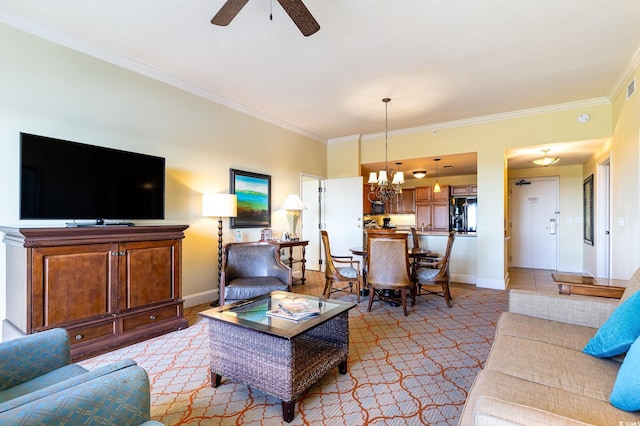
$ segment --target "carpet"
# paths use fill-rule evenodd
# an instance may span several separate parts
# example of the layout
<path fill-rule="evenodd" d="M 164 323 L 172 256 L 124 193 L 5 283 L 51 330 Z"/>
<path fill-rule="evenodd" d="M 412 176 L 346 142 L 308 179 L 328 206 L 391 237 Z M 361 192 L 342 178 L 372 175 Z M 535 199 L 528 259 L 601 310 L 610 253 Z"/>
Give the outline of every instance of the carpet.
<path fill-rule="evenodd" d="M 350 311 L 350 348 L 347 375 L 341 375 L 336 369 L 325 376 L 298 399 L 293 425 L 456 425 L 469 388 L 488 356 L 499 314 L 507 309 L 507 292 L 452 283 L 453 308 L 447 308 L 443 298 L 432 295 L 419 297 L 415 307 L 409 307 L 409 317 L 403 317 L 402 308 L 376 301 L 370 313 L 366 313 L 367 301 L 365 297 L 357 307 Z M 149 373 L 151 387 L 151 414 L 153 419 L 168 425 L 271 425 L 284 424 L 279 400 L 227 378 L 216 390 L 210 386 L 207 323 L 196 313 L 210 308 L 206 304 L 184 310 L 190 326 L 186 329 L 155 338 L 79 362 L 89 370 L 125 358 L 132 358 Z M 306 285 L 294 285 L 293 292 L 317 295 L 322 293 L 323 279 L 320 273 L 308 271 Z M 347 292 L 337 292 L 331 297 L 355 302 L 357 297 Z"/>

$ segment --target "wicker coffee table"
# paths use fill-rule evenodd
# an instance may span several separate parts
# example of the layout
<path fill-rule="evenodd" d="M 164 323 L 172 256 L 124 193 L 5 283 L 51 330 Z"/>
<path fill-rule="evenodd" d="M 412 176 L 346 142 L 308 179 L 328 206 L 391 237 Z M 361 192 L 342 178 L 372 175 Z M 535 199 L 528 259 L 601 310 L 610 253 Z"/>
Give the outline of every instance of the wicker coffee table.
<path fill-rule="evenodd" d="M 269 294 L 198 313 L 209 320 L 209 332 L 211 352 L 211 365 L 210 370 L 212 386 L 219 387 L 223 376 L 237 380 L 282 400 L 283 420 L 290 423 L 294 418 L 296 398 L 336 366 L 341 374 L 346 374 L 349 338 L 348 312 L 356 304 L 286 292 L 276 291 Z M 279 303 L 292 299 L 303 299 L 320 308 L 320 314 L 311 318 L 295 321 L 267 316 L 266 311 L 277 307 Z"/>

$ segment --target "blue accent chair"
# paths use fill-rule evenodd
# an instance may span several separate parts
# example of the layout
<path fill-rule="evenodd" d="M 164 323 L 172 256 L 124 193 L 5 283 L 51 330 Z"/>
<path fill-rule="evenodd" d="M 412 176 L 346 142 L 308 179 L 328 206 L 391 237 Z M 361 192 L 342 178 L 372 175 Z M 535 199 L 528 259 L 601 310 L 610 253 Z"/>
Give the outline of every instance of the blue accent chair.
<path fill-rule="evenodd" d="M 66 329 L 56 328 L 0 343 L 0 424 L 25 425 L 53 425 L 70 424 L 113 425 L 139 425 L 150 420 L 150 391 L 147 373 L 132 360 L 123 360 L 91 371 L 71 362 L 69 337 Z"/>

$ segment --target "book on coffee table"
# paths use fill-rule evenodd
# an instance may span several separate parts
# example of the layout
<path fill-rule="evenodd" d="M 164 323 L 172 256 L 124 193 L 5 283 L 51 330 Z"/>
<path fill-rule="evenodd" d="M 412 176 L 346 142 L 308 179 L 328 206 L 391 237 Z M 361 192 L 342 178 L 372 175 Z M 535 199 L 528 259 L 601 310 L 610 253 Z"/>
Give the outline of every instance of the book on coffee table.
<path fill-rule="evenodd" d="M 294 302 L 283 302 L 279 304 L 277 308 L 268 311 L 265 313 L 269 316 L 287 319 L 296 321 L 320 314 L 320 309 L 305 301 L 296 301 Z"/>

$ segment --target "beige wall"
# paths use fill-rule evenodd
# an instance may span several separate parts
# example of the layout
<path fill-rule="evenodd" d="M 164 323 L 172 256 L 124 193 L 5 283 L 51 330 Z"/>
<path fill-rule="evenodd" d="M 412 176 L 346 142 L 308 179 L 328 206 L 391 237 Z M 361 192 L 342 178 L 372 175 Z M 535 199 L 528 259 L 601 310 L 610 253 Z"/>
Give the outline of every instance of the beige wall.
<path fill-rule="evenodd" d="M 611 155 L 611 236 L 612 278 L 628 279 L 640 265 L 640 240 L 638 236 L 640 232 L 640 132 L 640 94 L 636 92 L 630 99 L 626 100 L 626 90 L 622 90 L 613 103 L 614 116 L 616 120 L 612 138 Z M 600 157 L 595 157 L 593 163 L 598 164 Z M 638 76 L 638 69 L 635 69 L 634 76 Z M 631 82 L 631 77 L 624 86 Z"/>
<path fill-rule="evenodd" d="M 3 146 L 0 161 L 0 197 L 3 201 L 0 207 L 0 224 L 10 226 L 48 225 L 59 226 L 64 222 L 47 222 L 19 221 L 19 132 L 27 132 L 166 157 L 166 222 L 190 225 L 183 246 L 183 293 L 193 300 L 214 300 L 217 286 L 217 220 L 201 218 L 201 193 L 224 193 L 229 191 L 229 167 L 272 175 L 272 223 L 274 231 L 280 233 L 288 230 L 285 214 L 278 209 L 288 193 L 300 193 L 300 173 L 325 176 L 327 149 L 326 145 L 167 85 L 16 30 L 0 25 L 0 142 Z M 4 295 L 5 275 L 4 246 L 0 244 L 0 292 Z M 257 240 L 260 229 L 242 230 L 244 240 Z M 225 219 L 225 242 L 233 238 Z M 0 318 L 4 318 L 4 301 L 0 305 Z"/>

